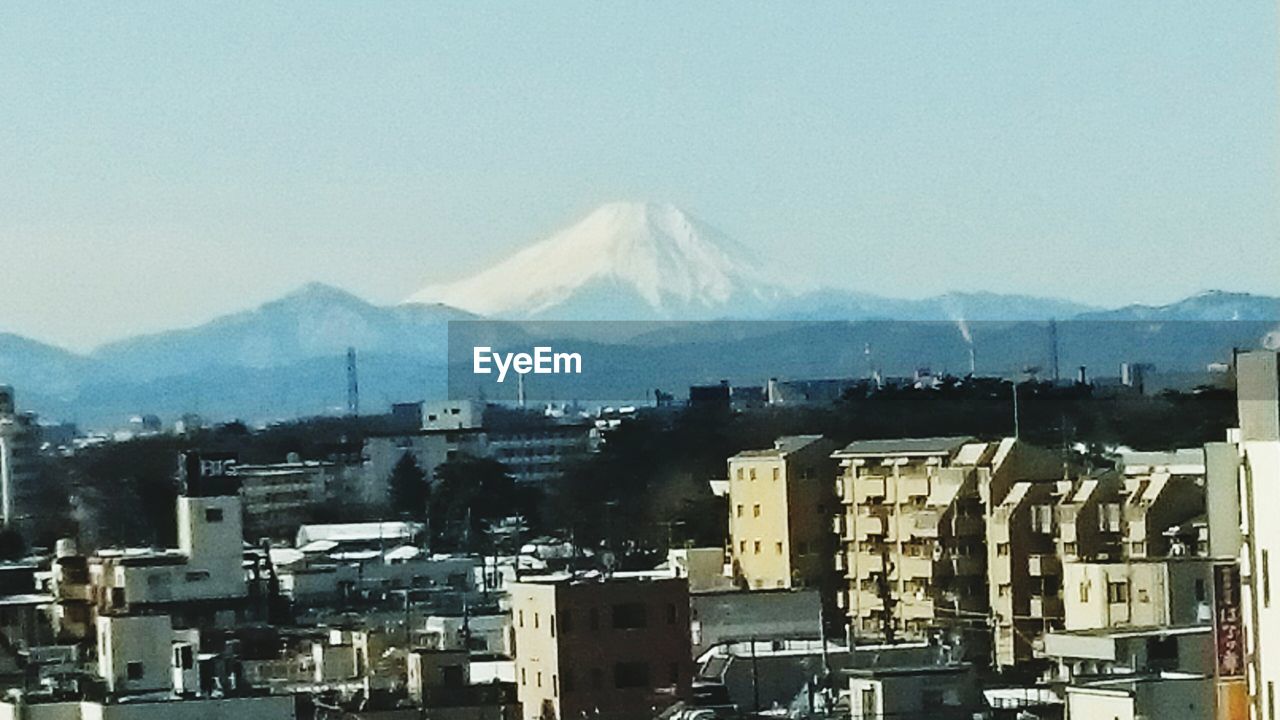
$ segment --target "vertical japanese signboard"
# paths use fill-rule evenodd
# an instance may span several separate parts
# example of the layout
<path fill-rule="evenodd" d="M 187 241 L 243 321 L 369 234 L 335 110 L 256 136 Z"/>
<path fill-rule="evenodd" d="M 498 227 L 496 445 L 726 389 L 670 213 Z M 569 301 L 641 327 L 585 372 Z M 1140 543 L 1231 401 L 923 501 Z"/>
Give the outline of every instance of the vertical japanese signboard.
<path fill-rule="evenodd" d="M 1239 566 L 1235 563 L 1222 563 L 1213 566 L 1215 665 L 1217 708 L 1216 720 L 1249 720 L 1249 703 L 1246 675 L 1247 658 L 1244 621 L 1241 598 L 1241 582 Z"/>

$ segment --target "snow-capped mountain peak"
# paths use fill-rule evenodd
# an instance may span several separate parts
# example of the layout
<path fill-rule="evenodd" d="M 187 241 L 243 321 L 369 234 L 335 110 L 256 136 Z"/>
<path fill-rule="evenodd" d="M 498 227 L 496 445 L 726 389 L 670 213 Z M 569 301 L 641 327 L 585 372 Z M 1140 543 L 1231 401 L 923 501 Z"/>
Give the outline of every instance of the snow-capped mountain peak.
<path fill-rule="evenodd" d="M 601 206 L 576 223 L 529 246 L 476 275 L 452 283 L 429 286 L 410 297 L 406 302 L 438 302 L 483 315 L 515 318 L 596 319 L 701 318 L 739 315 L 784 293 L 777 284 L 768 280 L 765 267 L 747 251 L 722 233 L 668 203 L 616 202 Z"/>

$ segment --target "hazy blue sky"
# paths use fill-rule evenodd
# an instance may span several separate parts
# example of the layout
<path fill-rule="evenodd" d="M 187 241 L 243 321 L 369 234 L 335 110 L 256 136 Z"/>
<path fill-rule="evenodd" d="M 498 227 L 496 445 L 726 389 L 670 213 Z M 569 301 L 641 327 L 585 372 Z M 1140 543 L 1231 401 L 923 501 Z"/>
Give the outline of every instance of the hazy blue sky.
<path fill-rule="evenodd" d="M 397 301 L 427 282 L 465 275 L 613 198 L 674 201 L 755 248 L 831 284 L 904 297 L 955 289 L 1052 294 L 1100 304 L 1167 301 L 1208 287 L 1280 293 L 1280 224 L 1277 199 L 1277 23 L 1275 2 L 985 2 L 968 3 L 336 3 L 0 5 L 0 328 L 79 348 L 138 331 L 188 325 L 271 298 L 309 280 L 327 281 L 379 302 Z"/>

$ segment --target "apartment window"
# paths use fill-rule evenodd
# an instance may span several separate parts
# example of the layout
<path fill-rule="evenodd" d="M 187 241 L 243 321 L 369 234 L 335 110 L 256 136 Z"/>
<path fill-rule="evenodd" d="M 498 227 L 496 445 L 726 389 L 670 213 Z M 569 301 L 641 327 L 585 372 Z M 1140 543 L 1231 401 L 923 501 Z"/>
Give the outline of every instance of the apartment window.
<path fill-rule="evenodd" d="M 1081 603 L 1089 603 L 1089 598 L 1090 584 L 1087 582 L 1079 584 L 1079 595 Z"/>
<path fill-rule="evenodd" d="M 757 472 L 755 468 L 751 468 L 749 471 L 749 479 L 753 481 L 757 479 Z"/>
<path fill-rule="evenodd" d="M 744 471 L 741 467 L 736 470 L 736 478 L 740 481 L 744 479 Z"/>
<path fill-rule="evenodd" d="M 740 554 L 746 554 L 746 542 L 747 541 L 743 540 L 739 542 L 739 548 Z"/>
<path fill-rule="evenodd" d="M 760 554 L 762 544 L 760 540 L 754 540 L 753 546 L 754 554 Z"/>
<path fill-rule="evenodd" d="M 559 685 L 557 675 L 553 673 L 551 681 L 553 696 L 554 697 L 559 695 Z"/>
<path fill-rule="evenodd" d="M 1054 528 L 1053 507 L 1050 505 L 1036 505 L 1032 507 L 1032 531 L 1041 534 L 1053 534 Z"/>
<path fill-rule="evenodd" d="M 194 668 L 194 655 L 192 646 L 188 645 L 182 645 L 174 649 L 174 663 L 176 667 L 186 670 Z"/>
<path fill-rule="evenodd" d="M 1107 587 L 1108 589 L 1108 603 L 1115 604 L 1126 603 L 1128 600 L 1128 582 L 1110 582 Z"/>
<path fill-rule="evenodd" d="M 622 662 L 615 664 L 614 671 L 615 689 L 650 687 L 649 668 L 646 662 Z"/>
<path fill-rule="evenodd" d="M 1269 608 L 1270 604 L 1269 560 L 1269 551 L 1264 548 L 1261 552 L 1261 563 L 1263 594 L 1263 602 L 1264 606 Z"/>
<path fill-rule="evenodd" d="M 1063 554 L 1069 556 L 1075 556 L 1077 553 L 1077 544 L 1074 542 L 1068 542 L 1063 544 Z"/>
<path fill-rule="evenodd" d="M 743 515 L 743 505 L 739 503 L 736 507 L 736 516 L 738 517 L 742 517 Z"/>
<path fill-rule="evenodd" d="M 518 627 L 524 627 L 524 614 L 523 610 L 518 610 Z"/>
<path fill-rule="evenodd" d="M 1099 531 L 1106 533 L 1116 533 L 1121 531 L 1121 506 L 1117 503 L 1107 503 L 1099 506 L 1098 516 L 1099 524 Z"/>
<path fill-rule="evenodd" d="M 1008 557 L 1010 554 L 1010 543 L 997 543 L 997 552 L 998 556 L 1004 557 Z"/>
<path fill-rule="evenodd" d="M 775 466 L 772 470 L 772 478 L 775 482 L 780 479 L 780 469 Z"/>
<path fill-rule="evenodd" d="M 219 508 L 205 508 L 205 520 L 209 523 L 221 523 L 223 520 L 223 511 Z"/>
<path fill-rule="evenodd" d="M 877 690 L 873 687 L 867 687 L 862 689 L 861 694 L 861 717 L 865 719 L 877 718 L 880 716 L 877 705 Z"/>
<path fill-rule="evenodd" d="M 647 626 L 647 617 L 645 604 L 636 602 L 614 605 L 612 609 L 612 626 L 616 629 L 639 629 Z"/>
<path fill-rule="evenodd" d="M 540 618 L 539 613 L 535 612 L 533 616 L 533 627 L 537 630 L 540 626 Z"/>
<path fill-rule="evenodd" d="M 131 681 L 139 681 L 143 679 L 144 673 L 144 668 L 142 662 L 128 662 L 126 668 L 127 679 Z"/>
<path fill-rule="evenodd" d="M 761 514 L 761 505 L 757 503 L 753 505 L 753 517 L 759 518 Z"/>
<path fill-rule="evenodd" d="M 1011 584 L 1004 583 L 998 586 L 998 591 L 999 597 L 1003 598 L 1007 598 L 1011 596 L 1012 587 Z"/>
<path fill-rule="evenodd" d="M 541 688 L 542 686 L 542 672 L 538 671 L 536 674 L 536 687 Z"/>
<path fill-rule="evenodd" d="M 549 624 L 550 636 L 554 638 L 556 635 L 556 620 L 554 615 L 549 616 Z"/>
<path fill-rule="evenodd" d="M 783 543 L 780 541 L 775 542 L 775 549 L 777 555 L 783 555 Z"/>

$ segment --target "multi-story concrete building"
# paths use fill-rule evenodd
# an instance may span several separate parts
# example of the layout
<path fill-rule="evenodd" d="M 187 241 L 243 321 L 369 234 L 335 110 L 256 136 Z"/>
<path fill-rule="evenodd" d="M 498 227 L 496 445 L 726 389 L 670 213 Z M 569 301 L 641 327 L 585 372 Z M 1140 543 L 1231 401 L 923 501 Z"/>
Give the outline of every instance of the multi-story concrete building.
<path fill-rule="evenodd" d="M 94 616 L 162 613 L 171 615 L 179 627 L 228 626 L 245 615 L 248 590 L 245 573 L 241 505 L 235 479 L 224 471 L 230 467 L 192 455 L 185 456 L 182 494 L 176 500 L 178 547 L 172 549 L 132 548 L 100 550 L 87 557 L 78 555 L 72 543 L 63 543 L 53 567 L 52 581 L 56 602 L 54 618 L 60 634 L 74 636 L 92 626 Z"/>
<path fill-rule="evenodd" d="M 1123 474 L 1123 483 L 1118 501 L 1121 507 L 1123 527 L 1124 557 L 1136 559 L 1165 557 L 1169 554 L 1171 539 L 1165 532 L 1173 526 L 1203 514 L 1205 510 L 1205 455 L 1203 447 L 1165 452 L 1127 452 L 1119 454 L 1119 464 Z"/>
<path fill-rule="evenodd" d="M 1063 627 L 1069 631 L 1134 627 L 1189 626 L 1207 624 L 1212 620 L 1212 560 L 1200 558 L 1174 558 L 1162 560 L 1136 560 L 1108 563 L 1067 562 L 1063 567 Z"/>
<path fill-rule="evenodd" d="M 728 460 L 729 484 L 729 538 L 733 575 L 743 586 L 754 589 L 828 586 L 833 570 L 830 560 L 835 544 L 835 537 L 829 523 L 824 522 L 838 507 L 831 482 L 836 466 L 831 454 L 836 444 L 819 436 L 792 436 L 777 439 L 772 448 L 739 453 Z"/>
<path fill-rule="evenodd" d="M 15 393 L 12 387 L 0 384 L 0 519 L 6 527 L 22 530 L 26 521 L 31 519 L 30 496 L 37 491 L 35 459 L 39 443 L 39 428 L 34 414 L 17 412 Z"/>
<path fill-rule="evenodd" d="M 1230 434 L 1229 441 L 1236 451 L 1234 457 L 1213 445 L 1210 450 L 1215 471 L 1229 474 L 1234 464 L 1238 478 L 1243 541 L 1241 567 L 1245 583 L 1244 602 L 1249 628 L 1249 691 L 1255 719 L 1271 720 L 1280 711 L 1280 616 L 1280 596 L 1274 597 L 1270 574 L 1274 558 L 1280 557 L 1280 506 L 1280 425 L 1280 355 L 1273 351 L 1240 353 L 1236 358 L 1239 428 Z M 1214 542 L 1211 517 L 1211 547 L 1229 545 L 1229 538 Z M 1215 495 L 1212 505 L 1219 505 L 1219 498 Z"/>
<path fill-rule="evenodd" d="M 615 720 L 648 720 L 676 702 L 688 697 L 692 676 L 688 584 L 683 578 L 572 578 L 560 576 L 514 583 L 509 587 L 515 638 L 516 674 L 519 698 L 525 719 L 600 717 Z"/>
<path fill-rule="evenodd" d="M 253 541 L 260 538 L 285 539 L 292 538 L 302 524 L 310 521 L 329 496 L 330 488 L 340 485 L 339 479 L 343 473 L 343 467 L 335 463 L 327 462 L 294 460 L 290 462 L 260 465 L 236 464 L 234 474 L 240 480 L 245 538 Z"/>
<path fill-rule="evenodd" d="M 836 521 L 842 544 L 835 563 L 848 584 L 839 597 L 852 636 L 924 638 L 933 627 L 971 625 L 988 617 L 992 601 L 988 591 L 987 565 L 995 557 L 1006 573 L 989 591 L 1002 601 L 1000 585 L 1032 585 L 1028 568 L 1004 562 L 999 545 L 1013 542 L 1010 522 L 993 524 L 997 536 L 989 538 L 986 508 L 1007 504 L 1011 512 L 1019 509 L 1030 488 L 1015 489 L 1020 482 L 1050 482 L 1062 472 L 1059 458 L 1011 439 L 987 443 L 962 436 L 895 440 L 857 441 L 833 454 L 842 466 L 838 492 L 844 509 Z M 1003 616 L 1011 624 L 1014 613 Z"/>

